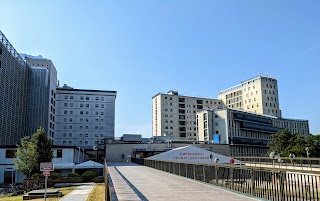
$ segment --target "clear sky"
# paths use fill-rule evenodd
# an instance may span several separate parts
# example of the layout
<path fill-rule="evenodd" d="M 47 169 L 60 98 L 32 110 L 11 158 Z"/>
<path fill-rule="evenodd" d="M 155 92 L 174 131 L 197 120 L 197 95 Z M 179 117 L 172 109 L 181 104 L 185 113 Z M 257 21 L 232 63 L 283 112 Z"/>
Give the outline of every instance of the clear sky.
<path fill-rule="evenodd" d="M 15 0 L 0 0 L 0 29 L 11 42 L 17 51 L 35 55 L 41 55 L 53 61 L 58 71 L 58 78 L 61 84 L 65 83 L 75 88 L 88 89 L 113 90 L 119 91 L 116 101 L 116 136 L 120 136 L 124 133 L 142 133 L 144 137 L 151 137 L 152 108 L 151 104 L 152 96 L 160 92 L 166 92 L 172 89 L 178 90 L 180 94 L 196 96 L 217 97 L 218 91 L 235 85 L 242 81 L 262 73 L 270 75 L 278 79 L 280 105 L 283 117 L 290 118 L 309 119 L 311 133 L 320 133 L 320 0 L 314 0 L 240 0 L 201 0 L 157 0 L 152 1 L 132 0 L 125 1 L 117 0 L 112 1 L 58 0 L 51 1 Z"/>

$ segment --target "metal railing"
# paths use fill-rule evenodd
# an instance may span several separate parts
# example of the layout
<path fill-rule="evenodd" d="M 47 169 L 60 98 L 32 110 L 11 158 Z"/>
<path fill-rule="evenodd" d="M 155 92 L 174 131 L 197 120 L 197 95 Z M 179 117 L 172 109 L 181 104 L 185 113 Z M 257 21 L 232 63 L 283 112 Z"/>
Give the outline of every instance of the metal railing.
<path fill-rule="evenodd" d="M 271 158 L 267 157 L 255 157 L 252 156 L 248 157 L 235 157 L 235 159 L 237 159 L 241 161 L 247 165 L 247 166 L 266 167 L 273 167 L 281 169 L 284 169 L 305 170 L 320 171 L 320 158 L 307 158 L 303 157 L 299 158 L 294 158 L 294 159 L 287 157 L 283 157 L 282 156 L 280 160 L 272 160 Z"/>
<path fill-rule="evenodd" d="M 105 189 L 105 201 L 109 201 L 116 200 L 115 192 L 114 189 L 109 172 L 108 173 L 108 168 L 106 160 L 104 162 L 104 173 Z"/>
<path fill-rule="evenodd" d="M 320 184 L 320 172 L 306 171 L 290 170 L 290 172 L 282 169 L 274 168 L 248 167 L 244 165 L 218 164 L 212 164 L 190 163 L 168 161 L 164 161 L 145 159 L 144 165 L 153 168 L 192 179 L 222 187 L 268 200 L 286 201 L 289 200 L 320 200 L 319 186 Z"/>

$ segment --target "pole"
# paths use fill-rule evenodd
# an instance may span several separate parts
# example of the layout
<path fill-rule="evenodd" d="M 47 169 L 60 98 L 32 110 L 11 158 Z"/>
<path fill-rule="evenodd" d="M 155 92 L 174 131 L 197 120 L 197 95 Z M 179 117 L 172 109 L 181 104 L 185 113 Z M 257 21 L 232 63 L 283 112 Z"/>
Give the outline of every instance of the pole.
<path fill-rule="evenodd" d="M 44 201 L 46 201 L 47 193 L 47 184 L 48 176 L 46 176 L 45 179 L 45 190 Z"/>

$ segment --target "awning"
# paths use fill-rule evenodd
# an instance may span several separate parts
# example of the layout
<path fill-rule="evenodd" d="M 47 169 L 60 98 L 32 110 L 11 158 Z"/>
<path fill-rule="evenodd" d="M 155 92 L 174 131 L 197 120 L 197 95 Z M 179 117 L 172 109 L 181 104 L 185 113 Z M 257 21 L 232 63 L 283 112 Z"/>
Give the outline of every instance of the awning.
<path fill-rule="evenodd" d="M 101 164 L 90 160 L 76 165 L 75 164 L 75 169 L 87 169 L 100 168 L 104 168 L 104 165 Z"/>
<path fill-rule="evenodd" d="M 54 169 L 73 169 L 75 165 L 74 163 L 54 163 Z"/>

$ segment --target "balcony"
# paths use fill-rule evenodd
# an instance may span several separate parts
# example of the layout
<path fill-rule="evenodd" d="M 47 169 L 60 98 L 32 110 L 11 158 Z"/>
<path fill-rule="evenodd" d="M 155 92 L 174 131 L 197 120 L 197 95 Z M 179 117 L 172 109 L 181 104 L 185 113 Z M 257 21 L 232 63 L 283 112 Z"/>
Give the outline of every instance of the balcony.
<path fill-rule="evenodd" d="M 203 100 L 197 100 L 197 104 L 203 104 Z"/>
<path fill-rule="evenodd" d="M 179 109 L 179 114 L 185 114 L 185 110 Z"/>
<path fill-rule="evenodd" d="M 179 104 L 179 108 L 185 108 L 185 104 Z"/>
<path fill-rule="evenodd" d="M 179 115 L 179 120 L 185 120 L 185 115 Z"/>

